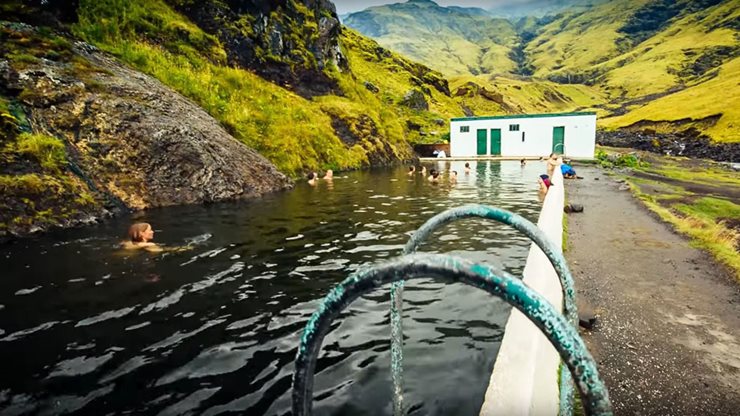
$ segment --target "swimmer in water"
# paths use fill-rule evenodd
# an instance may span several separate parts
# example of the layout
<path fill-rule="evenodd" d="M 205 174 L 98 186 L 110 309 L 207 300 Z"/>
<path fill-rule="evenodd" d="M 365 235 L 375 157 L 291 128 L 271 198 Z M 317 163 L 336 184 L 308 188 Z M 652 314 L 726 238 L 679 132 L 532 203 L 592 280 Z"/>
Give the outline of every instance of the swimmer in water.
<path fill-rule="evenodd" d="M 439 173 L 436 169 L 431 169 L 430 172 L 430 174 L 428 178 L 428 181 L 434 183 L 438 183 Z"/>
<path fill-rule="evenodd" d="M 128 233 L 129 240 L 122 243 L 123 248 L 128 249 L 144 249 L 151 252 L 162 252 L 163 250 L 161 247 L 152 241 L 154 237 L 154 232 L 150 224 L 146 223 L 136 223 L 130 226 Z"/>
<path fill-rule="evenodd" d="M 318 179 L 318 175 L 314 172 L 310 172 L 307 176 L 308 182 L 309 185 L 313 186 L 317 184 Z"/>
<path fill-rule="evenodd" d="M 121 244 L 124 249 L 128 250 L 143 249 L 147 251 L 155 253 L 166 252 L 179 252 L 193 249 L 199 241 L 194 241 L 185 246 L 169 247 L 165 248 L 153 242 L 154 232 L 150 224 L 141 222 L 142 223 L 136 223 L 130 226 L 128 232 L 128 240 L 123 242 Z"/>
<path fill-rule="evenodd" d="M 469 175 L 471 171 L 470 164 L 466 162 L 465 165 L 464 171 L 465 175 Z"/>

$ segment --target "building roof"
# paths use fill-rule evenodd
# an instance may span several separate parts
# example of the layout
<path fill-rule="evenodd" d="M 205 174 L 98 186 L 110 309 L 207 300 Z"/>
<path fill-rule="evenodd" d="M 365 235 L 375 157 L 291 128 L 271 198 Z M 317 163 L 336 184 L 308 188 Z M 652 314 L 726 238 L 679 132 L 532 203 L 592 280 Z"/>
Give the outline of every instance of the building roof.
<path fill-rule="evenodd" d="M 568 116 L 581 116 L 596 115 L 596 112 L 568 112 L 564 113 L 556 113 L 534 114 L 518 114 L 495 116 L 464 117 L 456 118 L 451 118 L 451 122 L 467 121 L 486 120 L 508 119 L 531 118 L 559 117 Z"/>

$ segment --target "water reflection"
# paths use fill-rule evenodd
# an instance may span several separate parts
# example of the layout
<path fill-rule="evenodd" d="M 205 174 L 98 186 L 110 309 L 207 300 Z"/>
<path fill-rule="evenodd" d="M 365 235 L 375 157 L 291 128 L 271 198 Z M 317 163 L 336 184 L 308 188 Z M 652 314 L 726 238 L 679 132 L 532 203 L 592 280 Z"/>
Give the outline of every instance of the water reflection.
<path fill-rule="evenodd" d="M 300 182 L 294 191 L 256 201 L 156 210 L 138 214 L 136 220 L 154 224 L 158 242 L 171 246 L 189 244 L 195 248 L 190 252 L 157 254 L 119 251 L 117 244 L 132 219 L 118 219 L 97 227 L 65 231 L 0 247 L 3 287 L 0 293 L 0 354 L 4 359 L 0 380 L 0 414 L 180 414 L 190 412 L 214 415 L 237 411 L 247 414 L 285 414 L 289 410 L 292 363 L 302 328 L 320 299 L 333 285 L 363 264 L 398 255 L 411 232 L 436 212 L 466 203 L 487 203 L 513 210 L 534 221 L 539 211 L 536 177 L 545 166 L 535 162 L 521 168 L 518 162 L 471 162 L 472 174 L 464 175 L 464 162 L 439 161 L 426 165 L 444 172 L 438 184 L 432 184 L 420 175 L 408 176 L 405 168 L 343 174 L 312 187 Z M 479 409 L 509 308 L 497 299 L 463 286 L 421 280 L 407 286 L 405 318 L 407 399 L 419 414 L 476 414 Z M 388 292 L 382 291 L 360 299 L 345 311 L 326 340 L 317 368 L 315 414 L 390 414 Z M 520 274 L 529 243 L 511 228 L 479 220 L 470 220 L 448 225 L 420 248 L 428 252 L 447 252 L 499 266 L 515 274 Z M 457 184 L 448 182 L 449 170 L 459 171 Z"/>

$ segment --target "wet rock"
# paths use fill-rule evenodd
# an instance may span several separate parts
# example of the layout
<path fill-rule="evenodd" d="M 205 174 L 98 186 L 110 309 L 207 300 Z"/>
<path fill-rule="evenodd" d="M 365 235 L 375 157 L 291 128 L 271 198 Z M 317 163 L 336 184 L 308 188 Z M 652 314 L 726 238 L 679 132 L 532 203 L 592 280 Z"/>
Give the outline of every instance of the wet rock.
<path fill-rule="evenodd" d="M 566 204 L 564 208 L 564 212 L 569 213 L 578 213 L 583 212 L 583 208 L 584 209 L 583 205 L 577 204 Z"/>
<path fill-rule="evenodd" d="M 205 0 L 194 2 L 169 1 L 171 5 L 188 17 L 207 32 L 217 37 L 223 45 L 230 64 L 255 71 L 261 76 L 307 97 L 341 91 L 336 82 L 323 71 L 327 64 L 333 64 L 340 72 L 349 70 L 348 63 L 339 46 L 341 27 L 334 4 L 325 0 L 307 0 L 296 2 L 286 0 L 262 1 L 228 1 Z"/>
<path fill-rule="evenodd" d="M 715 143 L 695 129 L 691 128 L 679 133 L 659 133 L 649 129 L 638 131 L 619 130 L 615 131 L 597 131 L 596 142 L 601 145 L 617 147 L 625 147 L 649 151 L 666 155 L 707 158 L 719 161 L 731 161 L 740 160 L 740 143 Z"/>

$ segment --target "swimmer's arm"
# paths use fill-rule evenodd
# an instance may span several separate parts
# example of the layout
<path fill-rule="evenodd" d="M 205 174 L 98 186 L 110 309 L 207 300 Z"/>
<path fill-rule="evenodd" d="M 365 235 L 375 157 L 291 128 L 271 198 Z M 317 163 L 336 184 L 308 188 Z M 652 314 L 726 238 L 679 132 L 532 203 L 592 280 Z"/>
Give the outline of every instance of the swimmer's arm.
<path fill-rule="evenodd" d="M 152 243 L 144 247 L 145 250 L 149 252 L 156 253 L 162 252 L 166 250 L 165 249 L 156 244 Z"/>
<path fill-rule="evenodd" d="M 191 250 L 195 248 L 193 245 L 184 245 L 186 246 L 165 247 L 158 247 L 159 250 L 156 252 L 182 252 Z"/>

